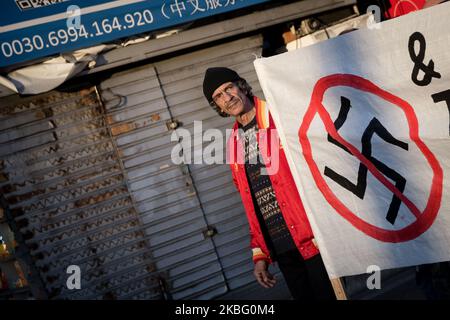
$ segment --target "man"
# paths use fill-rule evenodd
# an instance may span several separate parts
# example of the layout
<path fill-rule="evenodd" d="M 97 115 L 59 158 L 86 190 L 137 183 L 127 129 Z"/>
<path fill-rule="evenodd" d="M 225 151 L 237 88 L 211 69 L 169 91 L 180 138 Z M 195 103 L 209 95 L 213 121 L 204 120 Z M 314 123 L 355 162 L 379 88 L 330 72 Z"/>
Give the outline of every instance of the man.
<path fill-rule="evenodd" d="M 249 84 L 230 68 L 218 68 L 210 68 L 206 71 L 203 84 L 203 92 L 210 105 L 223 117 L 233 116 L 236 121 L 227 146 L 227 160 L 231 166 L 234 183 L 240 193 L 249 223 L 254 265 L 254 274 L 258 282 L 265 288 L 273 287 L 276 281 L 268 269 L 270 263 L 276 260 L 294 299 L 323 300 L 335 299 L 332 287 L 324 266 L 309 223 L 286 159 L 283 149 L 280 145 L 275 126 L 265 102 L 253 95 Z"/>

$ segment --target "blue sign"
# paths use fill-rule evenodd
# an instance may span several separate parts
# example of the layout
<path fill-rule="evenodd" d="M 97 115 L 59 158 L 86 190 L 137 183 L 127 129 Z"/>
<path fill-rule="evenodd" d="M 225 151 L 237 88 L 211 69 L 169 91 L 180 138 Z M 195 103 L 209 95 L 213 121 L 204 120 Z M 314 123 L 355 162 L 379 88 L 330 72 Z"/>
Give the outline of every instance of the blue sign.
<path fill-rule="evenodd" d="M 22 62 L 63 52 L 67 52 L 154 30 L 165 28 L 209 16 L 227 12 L 260 3 L 266 2 L 271 0 L 130 0 L 124 1 L 88 0 L 2 0 L 0 26 L 0 68 Z"/>

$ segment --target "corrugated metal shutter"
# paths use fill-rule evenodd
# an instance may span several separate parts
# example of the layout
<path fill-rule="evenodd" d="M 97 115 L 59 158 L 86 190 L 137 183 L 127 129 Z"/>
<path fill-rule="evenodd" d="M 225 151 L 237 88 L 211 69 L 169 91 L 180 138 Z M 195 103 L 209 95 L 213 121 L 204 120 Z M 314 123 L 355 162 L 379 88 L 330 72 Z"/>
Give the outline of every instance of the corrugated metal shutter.
<path fill-rule="evenodd" d="M 202 81 L 206 68 L 219 65 L 232 67 L 250 82 L 256 95 L 262 96 L 253 64 L 256 55 L 260 55 L 263 40 L 259 35 L 206 49 L 117 74 L 102 83 L 101 90 L 113 134 L 123 161 L 130 188 L 143 221 L 145 233 L 149 240 L 157 270 L 166 276 L 173 299 L 210 299 L 255 281 L 252 274 L 253 266 L 250 256 L 248 226 L 241 200 L 233 185 L 229 165 L 174 165 L 171 160 L 172 148 L 178 143 L 169 141 L 172 133 L 166 123 L 176 120 L 193 134 L 193 121 L 202 121 L 203 129 L 216 128 L 224 131 L 232 126 L 233 119 L 220 117 L 207 103 L 202 92 Z M 209 226 L 218 232 L 212 238 L 205 236 L 205 231 Z M 200 151 L 200 144 L 194 149 Z"/>
<path fill-rule="evenodd" d="M 150 242 L 157 269 L 170 281 L 170 293 L 174 299 L 185 298 L 211 285 L 215 287 L 222 293 L 226 290 L 224 279 L 214 246 L 210 239 L 204 239 L 203 230 L 207 227 L 196 194 L 186 167 L 173 164 L 171 160 L 171 151 L 176 142 L 169 141 L 171 133 L 166 124 L 171 118 L 154 66 L 150 65 L 145 67 L 119 74 L 104 82 L 101 86 L 107 112 L 107 116 L 124 165 L 131 191 L 144 224 L 143 229 Z"/>
<path fill-rule="evenodd" d="M 262 98 L 262 94 L 253 65 L 254 58 L 261 55 L 262 43 L 262 37 L 257 36 L 243 39 L 198 52 L 155 64 L 169 106 L 175 118 L 183 122 L 183 128 L 188 129 L 194 135 L 193 120 L 202 121 L 202 130 L 215 128 L 224 132 L 232 127 L 234 119 L 220 117 L 208 104 L 203 95 L 202 86 L 204 72 L 208 67 L 221 66 L 231 67 L 235 70 L 252 85 L 255 94 Z M 217 229 L 217 234 L 212 239 L 216 248 L 219 260 L 222 265 L 228 287 L 233 290 L 255 281 L 253 274 L 253 264 L 250 257 L 248 225 L 240 197 L 232 181 L 229 165 L 223 164 L 214 165 L 198 164 L 193 164 L 189 167 L 207 223 Z M 199 152 L 210 143 L 205 141 L 202 146 L 198 145 L 194 146 L 193 152 Z"/>
<path fill-rule="evenodd" d="M 75 299 L 130 298 L 150 299 L 160 297 L 158 282 L 153 277 L 154 268 L 145 236 L 141 229 L 142 224 L 134 206 L 115 146 L 105 121 L 105 116 L 94 87 L 79 92 L 63 93 L 53 92 L 43 95 L 25 98 L 14 96 L 0 99 L 0 170 L 3 178 L 0 187 L 19 226 L 42 278 L 51 297 Z M 81 290 L 69 291 L 66 286 L 68 265 L 78 265 L 82 270 Z"/>
<path fill-rule="evenodd" d="M 175 165 L 171 160 L 172 149 L 177 143 L 170 140 L 172 131 L 167 124 L 176 120 L 184 128 L 193 132 L 193 120 L 202 121 L 203 129 L 216 128 L 222 131 L 231 127 L 233 119 L 219 117 L 204 99 L 201 86 L 204 72 L 207 67 L 220 65 L 234 68 L 252 84 L 255 94 L 262 96 L 252 62 L 261 51 L 262 41 L 261 36 L 254 36 L 113 75 L 100 86 L 102 101 L 94 88 L 71 93 L 54 92 L 32 97 L 11 96 L 0 100 L 0 188 L 18 224 L 48 292 L 53 298 L 84 299 L 116 298 L 121 299 L 211 299 L 254 283 L 249 246 L 248 226 L 241 200 L 232 182 L 228 165 Z M 68 265 L 78 265 L 82 272 L 82 289 L 70 291 L 66 286 Z M 217 232 L 213 237 L 208 230 Z"/>

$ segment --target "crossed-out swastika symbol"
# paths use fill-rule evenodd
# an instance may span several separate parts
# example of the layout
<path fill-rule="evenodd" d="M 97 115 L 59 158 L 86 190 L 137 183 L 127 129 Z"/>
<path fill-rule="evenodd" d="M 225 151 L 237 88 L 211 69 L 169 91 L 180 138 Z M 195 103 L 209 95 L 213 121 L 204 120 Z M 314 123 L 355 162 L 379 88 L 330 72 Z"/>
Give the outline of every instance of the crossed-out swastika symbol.
<path fill-rule="evenodd" d="M 298 136 L 302 154 L 316 187 L 333 210 L 329 212 L 338 214 L 358 230 L 371 237 L 380 241 L 395 243 L 408 241 L 416 238 L 429 229 L 436 219 L 441 205 L 443 188 L 443 170 L 439 162 L 434 154 L 420 137 L 418 119 L 413 108 L 408 102 L 376 85 L 367 79 L 351 74 L 333 74 L 320 78 L 316 83 L 312 92 L 309 105 L 302 119 L 298 132 Z M 337 119 L 333 120 L 323 104 L 324 95 L 329 89 L 335 87 L 350 87 L 363 94 L 368 94 L 376 96 L 389 103 L 389 108 L 394 108 L 401 111 L 406 120 L 408 133 L 408 144 L 393 137 L 377 118 L 373 117 L 361 136 L 362 150 L 360 150 L 342 137 L 338 131 L 343 125 L 346 120 L 351 108 L 350 100 L 345 97 L 341 98 L 341 108 Z M 335 193 L 335 186 L 329 184 L 330 180 L 323 178 L 327 177 L 339 182 L 339 186 L 352 191 L 360 197 L 364 197 L 367 180 L 367 171 L 370 171 L 374 178 L 384 185 L 393 195 L 386 218 L 393 225 L 396 221 L 399 208 L 402 203 L 415 218 L 404 225 L 399 229 L 394 230 L 386 228 L 382 225 L 372 224 L 360 215 L 362 207 L 350 208 Z M 406 179 L 385 164 L 372 156 L 372 141 L 374 134 L 386 142 L 411 153 L 413 147 L 415 156 L 419 156 L 424 161 L 413 170 L 430 170 L 432 178 L 427 190 L 420 194 L 416 193 L 408 196 L 403 193 L 406 183 Z M 324 124 L 328 141 L 338 146 L 359 160 L 360 164 L 357 183 L 352 183 L 347 179 L 328 167 L 325 173 L 318 165 L 318 161 L 324 160 L 324 154 L 315 154 L 316 142 L 312 144 L 308 131 L 313 130 L 310 125 L 316 117 Z M 425 206 L 420 210 L 415 203 L 420 197 L 426 201 Z M 408 159 L 404 160 L 403 166 L 408 166 Z M 378 212 L 369 212 L 369 216 Z M 329 154 L 326 159 L 332 160 Z"/>
<path fill-rule="evenodd" d="M 393 137 L 375 116 L 370 122 L 363 134 L 361 139 L 362 145 L 362 154 L 374 164 L 379 171 L 391 179 L 395 181 L 395 186 L 399 191 L 403 193 L 406 183 L 406 179 L 396 171 L 377 159 L 372 154 L 372 138 L 375 133 L 385 141 L 408 151 L 408 144 Z M 361 161 L 358 171 L 357 183 L 355 184 L 326 165 L 324 170 L 324 174 L 331 179 L 363 200 L 367 186 L 367 175 L 368 171 L 367 167 Z M 341 107 L 338 116 L 334 122 L 335 127 L 338 132 L 347 119 L 348 114 L 351 108 L 350 100 L 342 96 L 341 99 Z M 394 194 L 386 216 L 387 221 L 394 225 L 401 204 L 401 200 Z M 327 140 L 346 151 L 347 153 L 352 154 L 347 148 L 336 140 L 328 133 Z"/>

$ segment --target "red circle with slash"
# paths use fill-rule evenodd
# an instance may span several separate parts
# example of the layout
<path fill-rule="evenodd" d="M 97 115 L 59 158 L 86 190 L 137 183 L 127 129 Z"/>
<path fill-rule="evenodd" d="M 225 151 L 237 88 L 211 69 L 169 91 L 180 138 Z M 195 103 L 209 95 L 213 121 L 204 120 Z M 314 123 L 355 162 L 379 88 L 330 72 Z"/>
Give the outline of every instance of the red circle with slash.
<path fill-rule="evenodd" d="M 317 186 L 327 201 L 339 214 L 356 228 L 369 236 L 381 241 L 395 243 L 408 241 L 416 238 L 426 231 L 433 223 L 438 213 L 442 199 L 443 179 L 443 171 L 436 157 L 419 137 L 418 120 L 412 106 L 404 100 L 380 88 L 368 80 L 358 76 L 349 74 L 333 74 L 319 79 L 314 88 L 310 103 L 299 129 L 299 139 L 305 159 Z M 409 138 L 423 154 L 433 173 L 433 177 L 429 196 L 423 213 L 402 193 L 356 148 L 341 137 L 337 131 L 331 118 L 322 103 L 326 90 L 337 86 L 346 86 L 375 95 L 389 102 L 402 110 L 406 117 L 409 129 Z M 325 126 L 327 133 L 347 148 L 357 159 L 363 163 L 374 176 L 379 181 L 402 201 L 416 218 L 414 222 L 399 230 L 389 230 L 378 227 L 365 221 L 360 218 L 338 199 L 326 182 L 313 158 L 311 147 L 307 134 L 312 121 L 317 113 Z"/>

